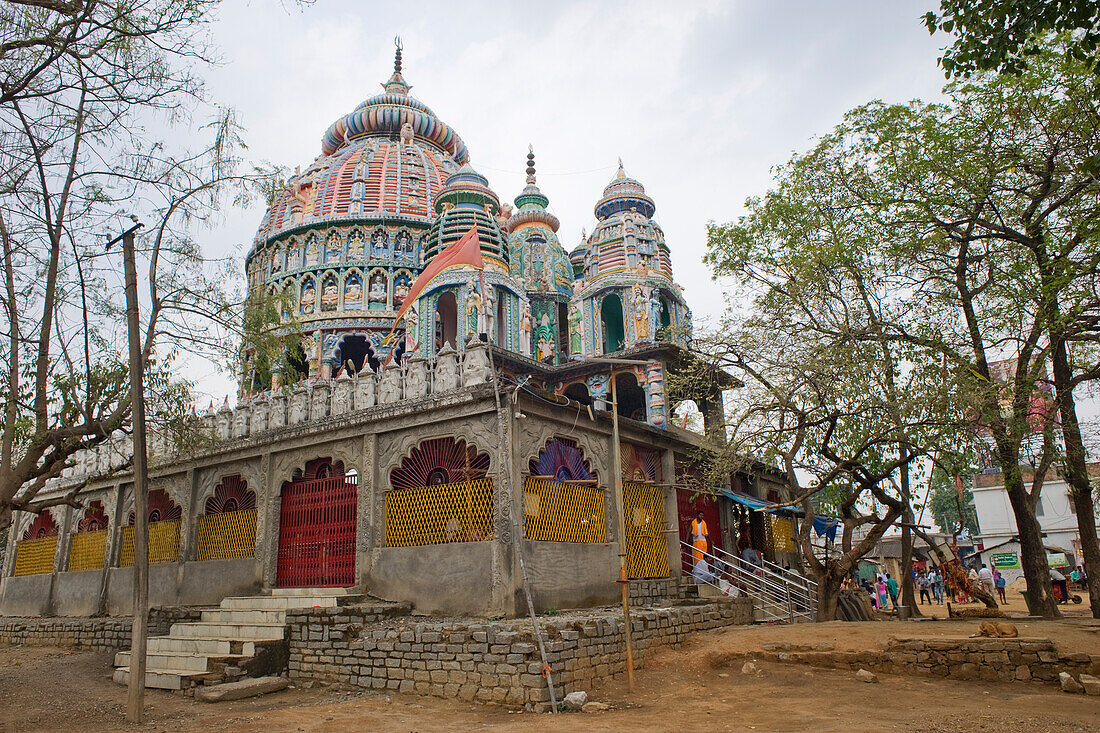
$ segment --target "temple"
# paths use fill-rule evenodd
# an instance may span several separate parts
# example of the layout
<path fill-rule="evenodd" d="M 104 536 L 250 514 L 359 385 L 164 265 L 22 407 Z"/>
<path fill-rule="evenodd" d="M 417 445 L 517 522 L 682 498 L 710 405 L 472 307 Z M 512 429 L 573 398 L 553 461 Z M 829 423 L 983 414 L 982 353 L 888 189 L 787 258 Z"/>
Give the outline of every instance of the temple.
<path fill-rule="evenodd" d="M 509 206 L 489 186 L 457 132 L 408 92 L 399 52 L 384 89 L 333 123 L 322 137 L 319 157 L 288 180 L 267 211 L 244 263 L 252 298 L 276 297 L 281 313 L 275 331 L 296 344 L 285 368 L 267 368 L 249 343 L 237 401 L 207 414 L 201 448 L 185 453 L 154 439 L 149 495 L 151 599 L 155 606 L 199 606 L 286 589 L 333 588 L 409 605 L 423 613 L 511 616 L 525 613 L 524 575 L 537 609 L 591 606 L 616 600 L 620 547 L 628 558 L 631 591 L 639 604 L 677 595 L 680 574 L 691 570 L 691 554 L 682 555 L 692 518 L 704 511 L 714 545 L 732 551 L 752 545 L 777 562 L 792 550 L 787 520 L 746 510 L 782 490 L 764 471 L 732 474 L 717 486 L 704 486 L 698 466 L 703 437 L 671 421 L 670 377 L 691 361 L 692 313 L 673 275 L 671 248 L 654 216 L 657 204 L 621 164 L 594 205 L 595 227 L 571 253 L 562 246 L 547 195 L 539 188 L 535 151 L 526 152 L 526 184 Z M 31 615 L 125 614 L 131 609 L 134 519 L 128 436 L 121 435 L 79 457 L 41 496 L 74 495 L 79 501 L 35 514 L 19 514 L 10 534 L 0 613 Z M 737 385 L 717 372 L 693 387 L 709 430 L 721 430 L 722 392 Z M 623 485 L 622 537 L 614 486 Z"/>

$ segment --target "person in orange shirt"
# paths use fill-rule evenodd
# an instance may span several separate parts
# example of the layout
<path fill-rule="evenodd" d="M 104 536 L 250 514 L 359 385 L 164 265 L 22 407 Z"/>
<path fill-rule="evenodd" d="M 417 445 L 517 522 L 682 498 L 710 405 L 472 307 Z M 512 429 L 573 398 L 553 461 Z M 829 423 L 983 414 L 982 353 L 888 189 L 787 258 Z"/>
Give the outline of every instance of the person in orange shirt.
<path fill-rule="evenodd" d="M 704 555 L 709 549 L 708 545 L 709 535 L 707 525 L 703 518 L 704 516 L 703 511 L 698 511 L 695 519 L 691 523 L 691 533 L 693 549 L 692 553 L 693 557 L 693 564 L 697 564 L 699 561 L 704 559 Z"/>

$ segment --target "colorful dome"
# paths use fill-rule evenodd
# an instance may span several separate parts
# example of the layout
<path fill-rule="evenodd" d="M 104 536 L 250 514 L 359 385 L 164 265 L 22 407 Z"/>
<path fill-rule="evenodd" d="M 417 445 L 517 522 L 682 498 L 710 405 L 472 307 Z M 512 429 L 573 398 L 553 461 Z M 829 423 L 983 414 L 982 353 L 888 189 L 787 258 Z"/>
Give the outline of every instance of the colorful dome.
<path fill-rule="evenodd" d="M 332 125 L 323 137 L 321 155 L 303 171 L 289 178 L 285 189 L 277 194 L 255 237 L 254 250 L 261 248 L 269 241 L 295 229 L 332 222 L 345 223 L 372 220 L 417 223 L 427 227 L 435 216 L 431 205 L 451 173 L 468 158 L 464 142 L 423 103 L 407 96 L 409 87 L 402 77 L 399 49 L 393 75 L 384 85 L 386 92 L 368 99 Z"/>
<path fill-rule="evenodd" d="M 535 156 L 530 146 L 527 158 L 527 185 L 515 199 L 518 211 L 510 217 L 507 223 L 512 275 L 522 280 L 528 293 L 555 293 L 569 297 L 572 293 L 573 270 L 569 259 L 556 234 L 559 224 L 558 219 L 546 210 L 549 200 L 538 187 L 536 181 Z"/>
<path fill-rule="evenodd" d="M 655 211 L 655 205 L 652 199 L 645 194 L 644 186 L 638 181 L 627 176 L 620 158 L 617 173 L 615 177 L 604 189 L 602 198 L 597 202 L 594 211 L 597 218 L 603 220 L 615 213 L 635 210 L 647 218 L 651 218 Z"/>
<path fill-rule="evenodd" d="M 435 199 L 434 208 L 438 215 L 426 237 L 423 254 L 425 263 L 451 244 L 458 241 L 473 227 L 477 228 L 483 256 L 500 262 L 506 268 L 509 256 L 505 241 L 505 235 L 495 217 L 500 209 L 499 197 L 489 188 L 487 179 L 466 163 L 452 174 Z"/>

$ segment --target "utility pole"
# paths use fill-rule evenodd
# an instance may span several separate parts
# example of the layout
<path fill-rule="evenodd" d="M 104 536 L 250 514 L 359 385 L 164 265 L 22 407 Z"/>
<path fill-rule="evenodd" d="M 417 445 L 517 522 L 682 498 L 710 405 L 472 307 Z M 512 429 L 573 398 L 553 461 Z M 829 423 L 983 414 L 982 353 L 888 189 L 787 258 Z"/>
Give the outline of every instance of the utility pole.
<path fill-rule="evenodd" d="M 133 440 L 134 550 L 133 615 L 127 707 L 127 721 L 134 723 L 143 722 L 148 621 L 148 537 L 146 428 L 143 383 L 144 369 L 140 339 L 139 311 L 134 243 L 136 231 L 144 226 L 133 216 L 134 225 L 106 245 L 107 250 L 121 239 L 123 244 L 127 330 L 129 350 L 129 367 Z"/>
<path fill-rule="evenodd" d="M 627 565 L 627 544 L 622 477 L 616 379 L 613 366 L 610 372 L 612 404 L 613 448 L 613 471 L 615 487 L 615 497 L 618 520 L 619 554 L 620 577 L 618 582 L 621 586 L 624 629 L 623 629 L 628 687 L 629 691 L 634 692 L 634 682 L 631 622 L 629 604 L 629 581 Z"/>

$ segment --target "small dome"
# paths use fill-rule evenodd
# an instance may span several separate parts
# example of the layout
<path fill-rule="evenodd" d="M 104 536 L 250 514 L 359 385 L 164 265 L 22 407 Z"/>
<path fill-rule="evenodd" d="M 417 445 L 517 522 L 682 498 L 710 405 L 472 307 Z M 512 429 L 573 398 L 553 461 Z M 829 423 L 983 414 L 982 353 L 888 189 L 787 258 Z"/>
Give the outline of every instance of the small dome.
<path fill-rule="evenodd" d="M 596 217 L 601 220 L 605 219 L 613 214 L 633 210 L 637 211 L 647 218 L 651 218 L 655 210 L 655 205 L 652 199 L 645 194 L 644 186 L 638 181 L 626 175 L 620 158 L 617 173 L 615 177 L 604 189 L 602 197 L 597 203 L 594 210 Z"/>
<path fill-rule="evenodd" d="M 473 227 L 477 228 L 483 256 L 497 259 L 507 266 L 509 255 L 505 240 L 505 235 L 495 217 L 500 208 L 499 197 L 489 188 L 487 179 L 467 164 L 451 175 L 435 200 L 434 209 L 438 215 L 429 232 L 424 247 L 423 255 L 425 263 L 451 244 L 459 240 Z"/>

